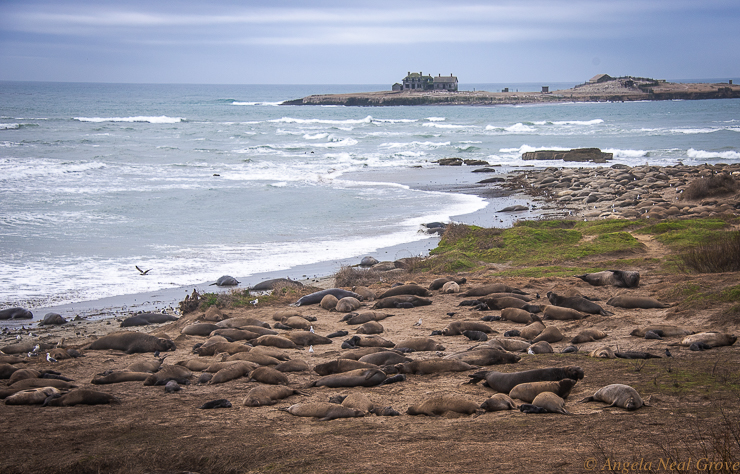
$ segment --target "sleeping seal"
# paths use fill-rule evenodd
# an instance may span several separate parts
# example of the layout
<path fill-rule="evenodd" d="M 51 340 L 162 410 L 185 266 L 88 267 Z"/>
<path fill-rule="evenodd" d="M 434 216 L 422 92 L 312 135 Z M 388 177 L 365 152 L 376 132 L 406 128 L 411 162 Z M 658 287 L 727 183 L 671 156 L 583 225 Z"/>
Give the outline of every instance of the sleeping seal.
<path fill-rule="evenodd" d="M 339 418 L 361 417 L 365 414 L 360 410 L 346 407 L 334 403 L 324 402 L 311 402 L 309 403 L 299 403 L 286 408 L 279 408 L 278 410 L 287 412 L 295 416 L 319 418 L 319 421 L 327 421 Z"/>
<path fill-rule="evenodd" d="M 577 277 L 593 286 L 612 286 L 624 288 L 634 288 L 638 286 L 640 278 L 639 272 L 632 271 L 609 270 L 595 273 L 589 273 L 582 275 L 574 275 Z"/>
<path fill-rule="evenodd" d="M 580 367 L 574 366 L 552 368 L 536 369 L 525 371 L 509 373 L 504 373 L 492 371 L 482 371 L 468 376 L 472 379 L 468 383 L 475 384 L 481 380 L 485 380 L 484 386 L 487 386 L 498 392 L 507 394 L 517 385 L 524 383 L 542 381 L 557 381 L 568 378 L 575 380 L 583 379 L 584 375 L 584 371 Z"/>
<path fill-rule="evenodd" d="M 448 412 L 454 412 L 469 415 L 482 412 L 480 405 L 464 397 L 456 395 L 439 395 L 430 398 L 417 405 L 410 406 L 406 413 L 410 415 L 417 415 L 438 416 L 443 415 Z"/>
<path fill-rule="evenodd" d="M 609 407 L 620 407 L 629 410 L 635 410 L 647 405 L 642 399 L 635 389 L 627 385 L 621 384 L 611 384 L 600 389 L 592 396 L 583 399 L 578 403 L 583 403 L 593 401 L 599 401 L 610 404 Z"/>
<path fill-rule="evenodd" d="M 295 306 L 299 306 L 315 304 L 319 304 L 323 298 L 325 296 L 330 294 L 339 299 L 350 296 L 361 301 L 362 297 L 356 293 L 338 288 L 329 289 L 318 291 L 302 297 L 293 305 Z"/>
<path fill-rule="evenodd" d="M 661 303 L 654 298 L 626 295 L 622 295 L 611 298 L 607 301 L 607 305 L 629 309 L 639 309 L 668 308 L 669 305 Z"/>

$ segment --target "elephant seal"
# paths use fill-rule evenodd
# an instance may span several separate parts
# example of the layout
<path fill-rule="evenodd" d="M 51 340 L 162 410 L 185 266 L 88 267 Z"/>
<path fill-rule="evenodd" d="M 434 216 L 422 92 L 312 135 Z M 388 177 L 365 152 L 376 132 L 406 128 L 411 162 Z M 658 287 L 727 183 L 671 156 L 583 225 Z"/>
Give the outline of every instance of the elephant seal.
<path fill-rule="evenodd" d="M 459 413 L 469 415 L 482 412 L 480 405 L 464 397 L 456 395 L 439 395 L 427 399 L 419 404 L 411 406 L 407 409 L 407 414 L 414 415 L 441 416 L 448 412 Z"/>
<path fill-rule="evenodd" d="M 175 316 L 161 313 L 140 313 L 123 320 L 120 325 L 122 327 L 143 326 L 153 324 L 159 324 L 172 321 L 179 319 Z"/>
<path fill-rule="evenodd" d="M 379 352 L 394 352 L 389 349 L 381 347 L 354 347 L 345 351 L 340 354 L 340 358 L 358 360 L 366 355 L 373 354 Z"/>
<path fill-rule="evenodd" d="M 289 360 L 290 361 L 283 362 L 275 366 L 275 369 L 281 372 L 302 372 L 311 370 L 311 369 L 307 362 L 303 360 L 299 359 Z"/>
<path fill-rule="evenodd" d="M 292 280 L 288 278 L 278 278 L 276 279 L 271 279 L 263 281 L 257 284 L 250 288 L 250 290 L 255 291 L 266 291 L 273 290 L 277 287 L 303 287 L 304 285 L 298 281 Z"/>
<path fill-rule="evenodd" d="M 730 346 L 736 342 L 737 338 L 736 336 L 725 333 L 713 332 L 703 332 L 690 335 L 682 339 L 680 343 L 674 343 L 669 345 L 690 346 L 697 343 L 707 344 L 711 347 Z"/>
<path fill-rule="evenodd" d="M 371 290 L 365 286 L 356 286 L 352 288 L 352 291 L 358 294 L 362 297 L 362 301 L 374 301 L 376 298 L 376 293 Z"/>
<path fill-rule="evenodd" d="M 231 408 L 232 404 L 226 399 L 218 399 L 216 400 L 208 401 L 200 406 L 199 409 L 205 409 L 226 408 Z"/>
<path fill-rule="evenodd" d="M 613 351 L 610 347 L 605 346 L 600 348 L 594 349 L 589 355 L 590 357 L 597 358 L 615 359 L 616 357 Z"/>
<path fill-rule="evenodd" d="M 385 372 L 372 367 L 371 369 L 357 369 L 348 371 L 343 373 L 330 375 L 322 377 L 317 380 L 310 383 L 307 387 L 317 387 L 324 386 L 332 388 L 349 387 L 361 386 L 366 387 L 370 387 L 380 385 L 386 378 Z"/>
<path fill-rule="evenodd" d="M 553 349 L 549 342 L 542 340 L 544 341 L 539 341 L 533 344 L 527 349 L 527 353 L 535 355 L 537 354 L 554 353 Z"/>
<path fill-rule="evenodd" d="M 328 421 L 339 418 L 361 417 L 365 415 L 361 410 L 346 407 L 337 404 L 326 402 L 311 402 L 309 403 L 299 403 L 286 408 L 279 408 L 278 410 L 287 412 L 295 416 L 319 418 L 319 421 Z"/>
<path fill-rule="evenodd" d="M 490 310 L 502 310 L 506 308 L 514 308 L 523 309 L 531 313 L 537 313 L 541 312 L 539 305 L 533 305 L 516 297 L 500 297 L 498 298 L 479 298 L 478 301 L 485 304 Z"/>
<path fill-rule="evenodd" d="M 544 307 L 542 319 L 547 320 L 580 320 L 588 316 L 588 313 L 583 313 L 574 309 L 551 305 L 547 305 Z"/>
<path fill-rule="evenodd" d="M 224 329 L 219 329 L 215 330 L 208 335 L 211 336 L 221 336 L 230 339 L 234 341 L 248 341 L 260 337 L 260 334 L 253 332 L 240 329 L 226 328 Z"/>
<path fill-rule="evenodd" d="M 223 286 L 235 286 L 239 284 L 240 282 L 238 281 L 233 277 L 226 275 L 219 277 L 218 280 L 214 283 L 213 283 L 208 286 L 212 286 L 215 285 L 220 287 Z"/>
<path fill-rule="evenodd" d="M 430 338 L 424 337 L 417 337 L 402 341 L 395 345 L 395 349 L 405 348 L 410 349 L 414 351 L 444 351 L 445 349 L 443 345 L 434 340 Z"/>
<path fill-rule="evenodd" d="M 329 289 L 318 291 L 302 297 L 293 305 L 295 306 L 299 306 L 315 304 L 319 304 L 323 298 L 325 296 L 330 294 L 339 299 L 349 296 L 360 300 L 363 298 L 356 293 L 338 288 Z"/>
<path fill-rule="evenodd" d="M 110 384 L 134 381 L 144 381 L 152 374 L 148 372 L 115 371 L 105 375 L 96 375 L 91 381 L 92 384 Z"/>
<path fill-rule="evenodd" d="M 588 342 L 592 342 L 607 337 L 607 333 L 598 329 L 594 328 L 588 328 L 581 331 L 575 336 L 571 339 L 570 344 L 576 344 Z"/>
<path fill-rule="evenodd" d="M 344 297 L 337 302 L 335 309 L 337 312 L 348 313 L 354 311 L 360 307 L 361 305 L 360 301 L 356 298 L 352 297 Z"/>
<path fill-rule="evenodd" d="M 472 330 L 473 331 L 479 331 L 485 333 L 489 333 L 496 332 L 491 327 L 485 324 L 471 321 L 452 321 L 442 331 L 442 336 L 453 336 L 462 335 L 464 331 Z"/>
<path fill-rule="evenodd" d="M 514 288 L 504 284 L 490 284 L 472 288 L 461 295 L 464 296 L 485 296 L 489 295 L 493 293 L 514 293 L 519 294 L 526 295 L 526 293 L 516 288 Z"/>
<path fill-rule="evenodd" d="M 639 351 L 620 351 L 615 353 L 616 358 L 631 359 L 645 359 L 656 358 L 660 358 L 662 357 L 647 352 Z"/>
<path fill-rule="evenodd" d="M 164 385 L 171 380 L 173 380 L 180 384 L 188 384 L 193 375 L 191 371 L 185 367 L 177 365 L 168 365 L 162 367 L 157 373 L 151 374 L 144 381 L 143 385 L 147 386 Z"/>
<path fill-rule="evenodd" d="M 304 346 L 326 344 L 330 344 L 333 342 L 330 338 L 313 333 L 309 331 L 295 331 L 286 335 L 287 339 L 288 339 L 298 346 Z"/>
<path fill-rule="evenodd" d="M 535 398 L 541 393 L 546 392 L 553 392 L 561 398 L 566 400 L 576 382 L 576 380 L 566 378 L 559 381 L 545 381 L 524 383 L 516 386 L 509 392 L 509 397 L 521 400 L 527 403 L 532 403 Z"/>
<path fill-rule="evenodd" d="M 153 373 L 159 370 L 165 358 L 160 358 L 152 360 L 146 360 L 137 362 L 127 367 L 126 370 L 133 372 L 146 372 Z"/>
<path fill-rule="evenodd" d="M 236 365 L 242 365 L 246 364 L 251 371 L 260 365 L 250 361 L 236 360 L 233 361 L 213 362 L 201 371 L 215 374 L 224 369 Z"/>
<path fill-rule="evenodd" d="M 444 284 L 441 291 L 445 294 L 451 294 L 458 293 L 460 292 L 460 288 L 459 284 L 453 281 L 451 281 Z"/>
<path fill-rule="evenodd" d="M 249 374 L 253 370 L 254 366 L 250 363 L 246 361 L 236 361 L 217 371 L 208 383 L 212 385 L 223 383 L 243 377 Z"/>
<path fill-rule="evenodd" d="M 609 404 L 610 407 L 618 407 L 630 410 L 635 410 L 645 406 L 649 406 L 640 396 L 635 389 L 627 385 L 621 384 L 611 384 L 600 389 L 593 395 L 580 400 L 580 403 L 595 401 L 600 401 Z"/>
<path fill-rule="evenodd" d="M 314 371 L 321 376 L 347 372 L 352 370 L 363 369 L 377 369 L 379 364 L 375 364 L 347 359 L 338 359 L 320 364 L 314 367 Z"/>
<path fill-rule="evenodd" d="M 284 349 L 296 349 L 297 345 L 291 340 L 284 337 L 272 335 L 265 335 L 261 336 L 253 341 L 253 345 L 262 345 L 281 348 Z"/>
<path fill-rule="evenodd" d="M 569 415 L 572 414 L 565 409 L 565 401 L 553 392 L 546 391 L 539 394 L 535 397 L 531 404 L 545 410 L 549 413 L 555 413 Z"/>
<path fill-rule="evenodd" d="M 45 400 L 51 396 L 62 393 L 57 388 L 51 387 L 39 387 L 41 388 L 36 388 L 19 391 L 5 398 L 5 405 L 38 405 L 43 404 Z"/>
<path fill-rule="evenodd" d="M 219 342 L 206 346 L 204 345 L 197 349 L 198 356 L 211 356 L 220 353 L 226 353 L 230 355 L 242 352 L 249 352 L 251 348 L 248 345 L 236 342 Z M 267 336 L 271 338 L 276 336 Z"/>
<path fill-rule="evenodd" d="M 537 343 L 541 341 L 545 341 L 551 343 L 560 342 L 564 337 L 558 328 L 554 326 L 548 326 L 536 337 L 533 339 L 533 343 Z"/>
<path fill-rule="evenodd" d="M 128 354 L 148 352 L 163 352 L 177 349 L 175 344 L 172 340 L 157 337 L 137 332 L 117 332 L 101 337 L 84 348 L 88 350 L 106 350 L 111 349 L 125 352 Z"/>
<path fill-rule="evenodd" d="M 468 376 L 472 379 L 468 383 L 475 384 L 483 379 L 487 382 L 483 385 L 489 387 L 498 392 L 507 394 L 517 385 L 524 383 L 542 381 L 557 381 L 568 378 L 576 381 L 583 379 L 584 375 L 583 369 L 576 366 L 567 366 L 565 367 L 560 367 L 528 370 L 519 372 L 505 373 L 490 371 L 482 371 Z"/>
<path fill-rule="evenodd" d="M 264 367 L 259 367 L 253 370 L 250 375 L 251 379 L 263 384 L 276 385 L 289 385 L 289 380 L 285 374 L 273 368 L 262 366 Z"/>
<path fill-rule="evenodd" d="M 60 314 L 51 312 L 44 315 L 43 320 L 38 323 L 39 326 L 50 325 L 62 325 L 68 322 Z"/>
<path fill-rule="evenodd" d="M 356 347 L 379 347 L 390 348 L 394 347 L 394 343 L 376 335 L 360 335 L 362 336 L 355 335 L 347 341 L 345 341 Z"/>
<path fill-rule="evenodd" d="M 370 412 L 375 406 L 375 405 L 364 393 L 354 392 L 345 397 L 341 404 L 342 406 L 359 410 L 366 414 Z"/>
<path fill-rule="evenodd" d="M 382 313 L 374 311 L 366 311 L 361 313 L 350 313 L 346 315 L 342 320 L 349 325 L 356 325 L 361 324 L 372 321 L 380 321 L 395 315 L 390 314 Z"/>
<path fill-rule="evenodd" d="M 457 359 L 429 359 L 425 360 L 416 360 L 409 362 L 398 364 L 395 367 L 400 374 L 411 374 L 422 375 L 449 372 L 459 372 L 477 369 L 478 367 L 473 366 Z"/>
<path fill-rule="evenodd" d="M 228 316 L 224 315 L 220 309 L 215 306 L 210 306 L 206 311 L 204 315 L 201 319 L 205 321 L 212 322 L 216 322 L 216 323 L 228 318 Z"/>
<path fill-rule="evenodd" d="M 407 284 L 394 287 L 378 295 L 377 297 L 379 300 L 385 298 L 396 296 L 405 295 L 411 295 L 423 297 L 430 296 L 433 294 L 428 290 L 418 285 L 414 284 Z"/>
<path fill-rule="evenodd" d="M 29 379 L 33 379 L 40 378 L 41 372 L 34 369 L 20 369 L 11 374 L 8 380 L 8 384 L 11 385 L 16 382 L 22 380 Z"/>
<path fill-rule="evenodd" d="M 606 303 L 611 306 L 629 309 L 640 309 L 667 308 L 671 306 L 669 305 L 661 303 L 654 298 L 625 295 L 622 295 L 611 298 Z"/>
<path fill-rule="evenodd" d="M 501 318 L 504 320 L 513 322 L 521 324 L 529 324 L 535 321 L 540 319 L 528 311 L 523 309 L 510 307 L 505 309 L 501 310 Z M 536 319 L 533 319 L 533 315 Z"/>
<path fill-rule="evenodd" d="M 536 321 L 526 326 L 519 331 L 521 337 L 527 340 L 532 340 L 541 334 L 547 327 L 540 321 Z"/>
<path fill-rule="evenodd" d="M 481 366 L 516 363 L 520 361 L 520 356 L 507 351 L 501 348 L 495 347 L 490 347 L 480 346 L 473 349 L 452 354 L 445 356 L 444 359 L 457 359 L 473 366 Z"/>
<path fill-rule="evenodd" d="M 599 305 L 581 296 L 561 296 L 553 292 L 548 292 L 547 297 L 552 305 L 574 309 L 583 313 L 596 314 L 600 314 L 604 316 L 608 316 L 612 314 L 606 311 Z"/>
<path fill-rule="evenodd" d="M 270 356 L 265 354 L 258 353 L 254 349 L 248 352 L 241 352 L 228 356 L 226 362 L 235 361 L 242 361 L 251 362 L 257 364 L 261 366 L 277 366 L 281 361 L 276 358 Z"/>
<path fill-rule="evenodd" d="M 376 309 L 399 308 L 409 304 L 414 307 L 430 305 L 432 304 L 432 300 L 411 295 L 399 295 L 380 299 L 378 299 L 372 309 Z"/>
<path fill-rule="evenodd" d="M 364 363 L 372 364 L 378 366 L 393 365 L 412 361 L 410 359 L 395 351 L 383 351 L 365 355 L 359 358 L 358 361 Z"/>
<path fill-rule="evenodd" d="M 609 270 L 595 273 L 589 273 L 582 275 L 576 275 L 574 276 L 588 283 L 593 286 L 613 286 L 623 288 L 636 288 L 639 284 L 640 276 L 638 271 L 632 271 Z"/>
<path fill-rule="evenodd" d="M 44 402 L 44 406 L 64 406 L 87 405 L 112 404 L 119 404 L 122 402 L 116 397 L 107 393 L 85 389 L 76 389 L 58 397 L 51 396 Z"/>
<path fill-rule="evenodd" d="M 692 334 L 692 331 L 679 327 L 671 325 L 653 325 L 634 329 L 629 335 L 643 338 L 648 332 L 652 332 L 661 337 L 683 337 Z"/>
<path fill-rule="evenodd" d="M 497 348 L 501 348 L 507 351 L 514 352 L 526 352 L 531 344 L 529 342 L 522 339 L 507 337 L 497 338 L 489 341 L 487 344 L 490 347 Z"/>
<path fill-rule="evenodd" d="M 241 317 L 237 317 L 235 318 L 229 318 L 221 321 L 215 324 L 220 328 L 242 328 L 246 326 L 255 326 L 264 328 L 269 330 L 270 325 L 266 322 L 259 320 L 255 318 Z"/>
<path fill-rule="evenodd" d="M 0 379 L 9 379 L 10 376 L 15 372 L 22 369 L 17 368 L 10 364 L 6 363 L 0 363 Z"/>
<path fill-rule="evenodd" d="M 331 294 L 327 294 L 320 300 L 319 306 L 323 309 L 329 311 L 334 311 L 339 301 L 335 296 Z"/>
<path fill-rule="evenodd" d="M 359 265 L 362 267 L 370 267 L 379 263 L 380 263 L 377 259 L 371 256 L 366 256 L 361 259 L 361 261 Z"/>
<path fill-rule="evenodd" d="M 281 400 L 296 394 L 302 394 L 298 390 L 292 389 L 282 385 L 261 385 L 251 389 L 247 394 L 243 402 L 243 405 L 248 407 L 269 406 L 274 405 L 279 400 Z"/>
<path fill-rule="evenodd" d="M 467 279 L 464 277 L 460 278 L 448 277 L 443 277 L 435 279 L 431 282 L 428 288 L 430 290 L 438 290 L 444 287 L 445 284 L 449 282 L 453 282 L 459 285 L 466 283 Z"/>
<path fill-rule="evenodd" d="M 181 329 L 181 334 L 195 336 L 208 336 L 214 331 L 222 328 L 216 324 L 210 323 L 195 323 L 186 326 Z"/>
<path fill-rule="evenodd" d="M 35 388 L 41 388 L 49 386 L 62 390 L 69 390 L 77 387 L 78 386 L 62 380 L 43 378 L 29 378 L 27 379 L 20 380 L 9 385 L 8 388 L 18 391 Z"/>
<path fill-rule="evenodd" d="M 508 395 L 501 393 L 497 393 L 483 402 L 480 407 L 487 412 L 491 412 L 507 410 L 511 410 L 517 407 L 516 406 L 512 399 Z"/>
<path fill-rule="evenodd" d="M 23 319 L 33 319 L 33 313 L 30 311 L 23 308 L 17 307 L 9 308 L 0 311 L 0 320 Z"/>
<path fill-rule="evenodd" d="M 481 331 L 469 330 L 465 330 L 467 331 L 463 331 L 463 335 L 472 341 L 478 341 L 483 342 L 488 340 L 488 338 L 487 334 Z"/>
<path fill-rule="evenodd" d="M 369 321 L 357 328 L 357 334 L 381 334 L 384 332 L 384 328 L 379 322 L 375 321 Z"/>

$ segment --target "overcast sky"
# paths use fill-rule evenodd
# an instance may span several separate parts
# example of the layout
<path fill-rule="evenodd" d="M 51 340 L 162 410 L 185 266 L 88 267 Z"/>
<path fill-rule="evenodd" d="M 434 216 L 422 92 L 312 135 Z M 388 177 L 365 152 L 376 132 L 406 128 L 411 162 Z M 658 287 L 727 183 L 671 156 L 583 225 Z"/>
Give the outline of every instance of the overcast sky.
<path fill-rule="evenodd" d="M 409 71 L 458 76 L 461 83 L 548 82 L 583 82 L 598 73 L 643 76 L 663 79 L 740 78 L 740 0 L 616 0 L 408 1 L 349 0 L 325 1 L 204 1 L 130 1 L 0 0 L 0 80 L 107 82 L 263 84 L 390 84 L 400 81 Z"/>

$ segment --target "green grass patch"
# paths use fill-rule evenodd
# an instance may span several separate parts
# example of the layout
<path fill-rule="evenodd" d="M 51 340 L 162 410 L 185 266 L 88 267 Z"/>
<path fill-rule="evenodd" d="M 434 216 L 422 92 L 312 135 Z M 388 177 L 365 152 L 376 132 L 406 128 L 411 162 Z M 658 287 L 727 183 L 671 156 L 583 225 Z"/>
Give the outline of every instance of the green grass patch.
<path fill-rule="evenodd" d="M 647 225 L 647 221 L 643 220 L 634 220 L 614 219 L 612 220 L 598 221 L 578 222 L 575 228 L 580 231 L 585 235 L 596 235 L 605 234 L 637 229 L 641 228 Z"/>
<path fill-rule="evenodd" d="M 719 238 L 728 224 L 725 220 L 713 218 L 711 219 L 699 219 L 669 220 L 635 230 L 635 233 L 654 235 L 656 240 L 676 250 L 684 249 L 697 246 Z"/>

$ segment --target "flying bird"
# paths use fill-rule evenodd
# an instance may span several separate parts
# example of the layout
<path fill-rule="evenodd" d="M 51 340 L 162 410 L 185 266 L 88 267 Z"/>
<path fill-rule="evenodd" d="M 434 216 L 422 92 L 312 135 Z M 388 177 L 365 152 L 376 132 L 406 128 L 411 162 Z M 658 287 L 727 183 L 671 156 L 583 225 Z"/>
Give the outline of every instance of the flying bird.
<path fill-rule="evenodd" d="M 147 275 L 150 270 L 151 272 L 151 269 L 149 269 L 145 271 L 140 268 L 141 267 L 136 266 L 135 267 L 140 273 L 140 275 Z"/>

